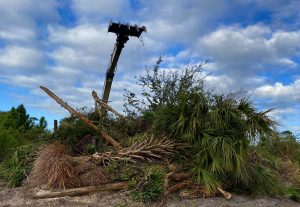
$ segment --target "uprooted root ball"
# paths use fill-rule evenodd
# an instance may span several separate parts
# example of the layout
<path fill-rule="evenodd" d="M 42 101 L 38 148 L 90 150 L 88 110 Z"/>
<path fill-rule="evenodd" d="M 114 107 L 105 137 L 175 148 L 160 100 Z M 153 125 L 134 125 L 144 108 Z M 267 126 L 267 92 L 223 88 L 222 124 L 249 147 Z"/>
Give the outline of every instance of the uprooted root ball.
<path fill-rule="evenodd" d="M 78 179 L 77 179 L 75 170 L 70 161 L 65 153 L 65 147 L 61 144 L 57 142 L 46 146 L 38 152 L 38 156 L 34 164 L 32 172 L 30 178 L 31 184 L 38 186 L 45 186 L 51 188 L 68 188 L 77 187 L 80 185 Z"/>

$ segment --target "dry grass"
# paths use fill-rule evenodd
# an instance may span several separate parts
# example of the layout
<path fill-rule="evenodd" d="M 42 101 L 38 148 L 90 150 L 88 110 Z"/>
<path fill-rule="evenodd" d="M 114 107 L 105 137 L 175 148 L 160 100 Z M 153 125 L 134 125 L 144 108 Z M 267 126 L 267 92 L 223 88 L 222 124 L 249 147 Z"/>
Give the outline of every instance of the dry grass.
<path fill-rule="evenodd" d="M 84 174 L 90 171 L 91 170 L 95 169 L 97 167 L 96 164 L 89 162 L 84 162 L 86 163 L 81 163 L 75 167 L 76 174 L 79 176 Z"/>
<path fill-rule="evenodd" d="M 99 186 L 103 184 L 108 183 L 108 180 L 102 170 L 98 168 L 96 168 L 86 172 L 86 173 L 79 176 L 79 179 L 81 186 Z"/>
<path fill-rule="evenodd" d="M 30 182 L 34 185 L 41 186 L 45 186 L 51 188 L 70 188 L 79 186 L 79 182 L 77 178 L 75 170 L 70 161 L 65 153 L 65 149 L 63 145 L 57 142 L 52 144 L 48 145 L 41 149 L 35 162 L 33 168 L 30 178 Z"/>
<path fill-rule="evenodd" d="M 284 162 L 283 160 L 282 166 L 279 172 L 280 172 L 280 176 L 281 184 L 282 182 L 285 186 L 294 185 L 300 185 L 300 171 L 298 167 L 299 166 L 297 166 L 289 160 L 285 160 Z"/>
<path fill-rule="evenodd" d="M 102 184 L 107 183 L 108 181 L 107 177 L 102 169 L 94 164 L 95 163 L 82 163 L 75 167 L 76 174 L 78 177 L 81 186 L 98 186 Z"/>

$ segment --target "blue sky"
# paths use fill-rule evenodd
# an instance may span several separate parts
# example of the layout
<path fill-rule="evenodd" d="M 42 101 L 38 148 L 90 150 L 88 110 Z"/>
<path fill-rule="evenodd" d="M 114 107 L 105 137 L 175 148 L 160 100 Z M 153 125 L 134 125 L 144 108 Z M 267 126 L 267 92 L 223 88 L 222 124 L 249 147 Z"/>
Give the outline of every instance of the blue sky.
<path fill-rule="evenodd" d="M 106 32 L 110 20 L 147 26 L 147 33 L 143 34 L 143 41 L 132 37 L 126 44 L 118 64 L 118 70 L 114 81 L 110 98 L 111 104 L 121 111 L 123 102 L 123 88 L 138 92 L 141 89 L 136 86 L 134 76 L 142 74 L 145 65 L 152 66 L 159 55 L 163 55 L 164 62 L 163 67 L 181 70 L 186 63 L 197 64 L 209 60 L 204 69 L 207 87 L 212 88 L 221 93 L 228 93 L 240 90 L 245 90 L 252 94 L 251 98 L 258 109 L 277 108 L 269 115 L 275 120 L 281 122 L 280 129 L 287 129 L 300 134 L 300 1 L 296 0 L 135 0 L 128 1 L 122 0 L 0 0 L 0 110 L 4 111 L 23 103 L 31 115 L 37 117 L 46 116 L 50 126 L 54 119 L 60 119 L 68 114 L 39 89 L 40 84 L 46 86 L 74 107 L 93 106 L 91 91 L 95 90 L 101 95 L 105 71 L 116 39 L 114 34 Z"/>

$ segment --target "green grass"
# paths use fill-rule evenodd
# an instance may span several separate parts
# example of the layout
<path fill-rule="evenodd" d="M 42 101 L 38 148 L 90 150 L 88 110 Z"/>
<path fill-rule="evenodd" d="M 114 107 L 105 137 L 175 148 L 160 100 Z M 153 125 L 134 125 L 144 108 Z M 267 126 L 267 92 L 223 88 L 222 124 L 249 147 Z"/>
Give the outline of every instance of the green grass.
<path fill-rule="evenodd" d="M 165 173 L 162 169 L 156 168 L 150 168 L 147 173 L 143 181 L 138 185 L 136 191 L 132 192 L 132 196 L 133 200 L 140 201 L 147 203 L 156 200 L 161 197 L 164 191 L 164 179 Z"/>
<path fill-rule="evenodd" d="M 1 176 L 6 182 L 9 187 L 16 187 L 21 185 L 24 179 L 26 179 L 32 167 L 33 162 L 36 156 L 36 148 L 30 145 L 26 145 L 28 146 L 23 146 L 17 147 L 17 148 L 11 155 L 7 157 L 3 163 L 1 164 L 0 173 Z"/>

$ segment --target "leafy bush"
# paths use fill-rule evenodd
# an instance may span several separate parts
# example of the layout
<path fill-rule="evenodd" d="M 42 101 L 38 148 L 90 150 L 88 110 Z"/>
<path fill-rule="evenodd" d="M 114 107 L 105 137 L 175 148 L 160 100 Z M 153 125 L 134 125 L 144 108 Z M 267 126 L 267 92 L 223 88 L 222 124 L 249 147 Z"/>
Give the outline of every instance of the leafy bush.
<path fill-rule="evenodd" d="M 280 196 L 284 195 L 284 188 L 279 182 L 276 176 L 276 172 L 275 172 L 271 169 L 260 164 L 254 163 L 253 165 L 249 166 L 248 171 L 250 178 L 251 179 L 245 180 L 244 180 L 236 185 L 234 190 L 236 190 L 247 194 L 258 195 L 276 196 Z"/>
<path fill-rule="evenodd" d="M 137 174 L 133 168 L 132 164 L 131 164 L 126 161 L 116 162 L 118 161 L 111 161 L 106 167 L 107 174 L 110 175 L 111 179 L 118 181 L 132 181 L 133 177 Z"/>
<path fill-rule="evenodd" d="M 268 139 L 264 139 L 258 144 L 258 148 L 261 153 L 265 155 L 271 155 L 280 158 L 284 160 L 289 160 L 300 165 L 300 142 L 296 140 L 298 139 L 297 138 L 292 132 L 288 131 L 285 131 L 280 133 L 269 137 Z"/>
<path fill-rule="evenodd" d="M 86 125 L 85 123 L 78 119 L 74 117 L 67 117 L 69 118 L 64 118 L 61 122 L 60 126 L 57 131 L 54 132 L 52 136 L 53 138 L 58 140 L 65 144 L 65 146 L 69 147 L 72 152 L 75 153 L 83 153 L 85 150 L 86 145 L 92 142 L 96 135 L 96 134 L 95 130 Z M 81 144 L 78 146 L 79 142 Z"/>
<path fill-rule="evenodd" d="M 8 158 L 7 156 L 6 160 L 2 163 L 0 173 L 1 175 L 10 187 L 14 187 L 19 186 L 21 185 L 23 180 L 27 177 L 32 167 L 33 162 L 36 156 L 36 151 L 37 149 L 33 146 L 19 146 Z"/>
<path fill-rule="evenodd" d="M 137 186 L 137 188 L 132 194 L 133 199 L 138 201 L 142 201 L 146 203 L 156 200 L 161 197 L 164 191 L 164 179 L 165 173 L 162 169 L 156 168 L 150 168 L 147 172 L 145 177 L 143 181 Z"/>
<path fill-rule="evenodd" d="M 18 144 L 19 136 L 20 136 L 18 132 L 13 130 L 9 130 L 4 128 L 0 126 L 0 162 L 2 162 L 6 157 Z"/>

